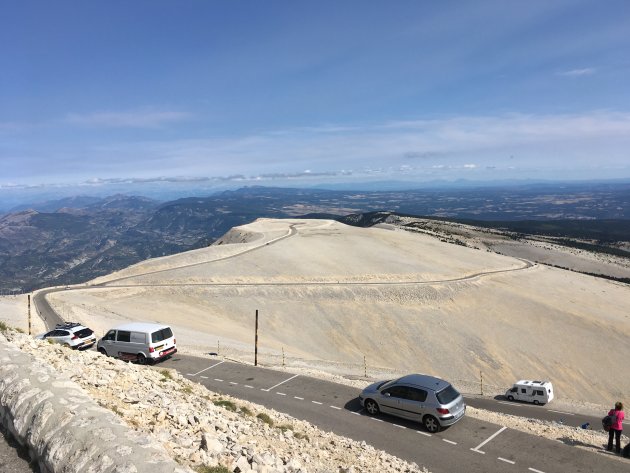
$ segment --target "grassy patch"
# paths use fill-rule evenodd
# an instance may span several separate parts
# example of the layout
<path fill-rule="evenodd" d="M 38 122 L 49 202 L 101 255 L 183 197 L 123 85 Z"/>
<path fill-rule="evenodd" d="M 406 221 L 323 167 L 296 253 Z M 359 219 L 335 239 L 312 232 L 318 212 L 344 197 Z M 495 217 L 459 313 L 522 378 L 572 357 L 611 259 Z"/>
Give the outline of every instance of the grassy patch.
<path fill-rule="evenodd" d="M 253 416 L 253 412 L 248 408 L 245 406 L 241 406 L 240 409 L 241 413 L 242 413 L 247 416 Z"/>
<path fill-rule="evenodd" d="M 181 391 L 184 393 L 189 394 L 191 394 L 193 391 L 192 387 L 187 385 L 183 387 Z"/>
<path fill-rule="evenodd" d="M 219 399 L 220 400 L 213 401 L 214 405 L 219 406 L 221 406 L 230 411 L 236 412 L 237 411 L 237 407 L 235 403 L 231 401 Z"/>
<path fill-rule="evenodd" d="M 0 321 L 0 331 L 3 332 L 7 331 L 9 328 L 9 326 L 4 322 Z"/>
<path fill-rule="evenodd" d="M 293 431 L 293 426 L 292 426 L 288 424 L 281 424 L 283 425 L 279 425 L 278 428 L 283 432 L 287 432 L 285 431 L 289 430 Z"/>
<path fill-rule="evenodd" d="M 163 377 L 162 381 L 169 380 L 173 380 L 173 377 L 170 371 L 169 371 L 165 369 L 163 370 L 161 370 L 160 373 Z"/>
<path fill-rule="evenodd" d="M 219 465 L 221 466 L 200 466 L 195 468 L 195 472 L 200 473 L 231 473 L 231 472 L 227 467 L 223 466 Z"/>
<path fill-rule="evenodd" d="M 270 426 L 272 426 L 274 425 L 274 421 L 272 420 L 270 416 L 265 413 L 259 413 L 256 417 L 262 421 Z"/>

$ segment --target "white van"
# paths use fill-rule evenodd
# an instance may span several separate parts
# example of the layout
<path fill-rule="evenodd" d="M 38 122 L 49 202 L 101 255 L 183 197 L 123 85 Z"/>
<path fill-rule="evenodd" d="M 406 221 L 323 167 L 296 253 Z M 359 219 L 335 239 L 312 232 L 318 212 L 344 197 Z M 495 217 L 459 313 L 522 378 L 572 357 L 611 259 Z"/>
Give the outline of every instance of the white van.
<path fill-rule="evenodd" d="M 118 358 L 128 361 L 136 361 L 141 364 L 152 362 L 169 357 L 177 352 L 176 343 L 172 330 L 168 325 L 149 323 L 129 323 L 112 328 L 97 342 L 97 350 L 104 355 Z"/>
<path fill-rule="evenodd" d="M 552 383 L 547 381 L 520 380 L 513 385 L 513 387 L 508 390 L 505 395 L 509 401 L 524 401 L 536 404 L 545 404 L 551 401 L 554 397 Z"/>

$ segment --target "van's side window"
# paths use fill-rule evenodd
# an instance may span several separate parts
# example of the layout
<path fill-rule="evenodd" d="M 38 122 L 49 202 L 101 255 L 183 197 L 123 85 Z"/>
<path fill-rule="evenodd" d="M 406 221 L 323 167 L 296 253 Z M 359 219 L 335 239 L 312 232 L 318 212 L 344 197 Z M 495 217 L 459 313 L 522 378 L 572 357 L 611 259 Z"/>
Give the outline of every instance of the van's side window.
<path fill-rule="evenodd" d="M 525 388 L 521 388 L 521 392 L 522 394 L 526 394 L 526 389 Z"/>
<path fill-rule="evenodd" d="M 110 330 L 103 338 L 103 340 L 108 340 L 112 341 L 115 340 L 116 331 L 114 330 Z"/>
<path fill-rule="evenodd" d="M 141 332 L 131 332 L 131 334 L 130 341 L 134 343 L 146 343 L 146 334 Z"/>
<path fill-rule="evenodd" d="M 117 341 L 128 342 L 130 342 L 130 332 L 128 331 L 118 331 Z"/>

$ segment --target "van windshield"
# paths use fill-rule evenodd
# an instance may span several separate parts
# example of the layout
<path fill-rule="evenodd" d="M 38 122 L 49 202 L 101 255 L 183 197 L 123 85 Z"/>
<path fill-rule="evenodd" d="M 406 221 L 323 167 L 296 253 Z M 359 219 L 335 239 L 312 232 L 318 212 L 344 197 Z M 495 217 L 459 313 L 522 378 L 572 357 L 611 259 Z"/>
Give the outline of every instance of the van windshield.
<path fill-rule="evenodd" d="M 436 396 L 440 404 L 445 405 L 443 404 L 448 404 L 455 400 L 460 394 L 451 384 L 441 391 L 436 393 Z"/>
<path fill-rule="evenodd" d="M 162 329 L 152 333 L 151 335 L 151 339 L 153 343 L 161 342 L 162 341 L 170 338 L 174 336 L 170 327 L 166 328 Z"/>

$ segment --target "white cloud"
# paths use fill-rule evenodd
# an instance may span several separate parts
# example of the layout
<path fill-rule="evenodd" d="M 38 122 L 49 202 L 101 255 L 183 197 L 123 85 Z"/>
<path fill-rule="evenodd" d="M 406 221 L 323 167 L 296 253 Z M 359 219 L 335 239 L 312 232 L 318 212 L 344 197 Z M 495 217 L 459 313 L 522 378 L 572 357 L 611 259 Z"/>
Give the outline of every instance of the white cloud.
<path fill-rule="evenodd" d="M 103 112 L 99 112 L 87 114 L 79 114 L 73 113 L 68 115 L 65 120 L 68 123 L 81 126 L 95 127 L 122 128 L 157 128 L 165 124 L 185 120 L 190 118 L 191 114 L 185 112 L 169 111 L 143 110 L 143 111 Z"/>
<path fill-rule="evenodd" d="M 592 75 L 596 73 L 596 69 L 594 68 L 584 68 L 580 69 L 577 69 L 569 70 L 558 73 L 559 75 L 563 76 L 576 77 L 588 75 Z"/>

